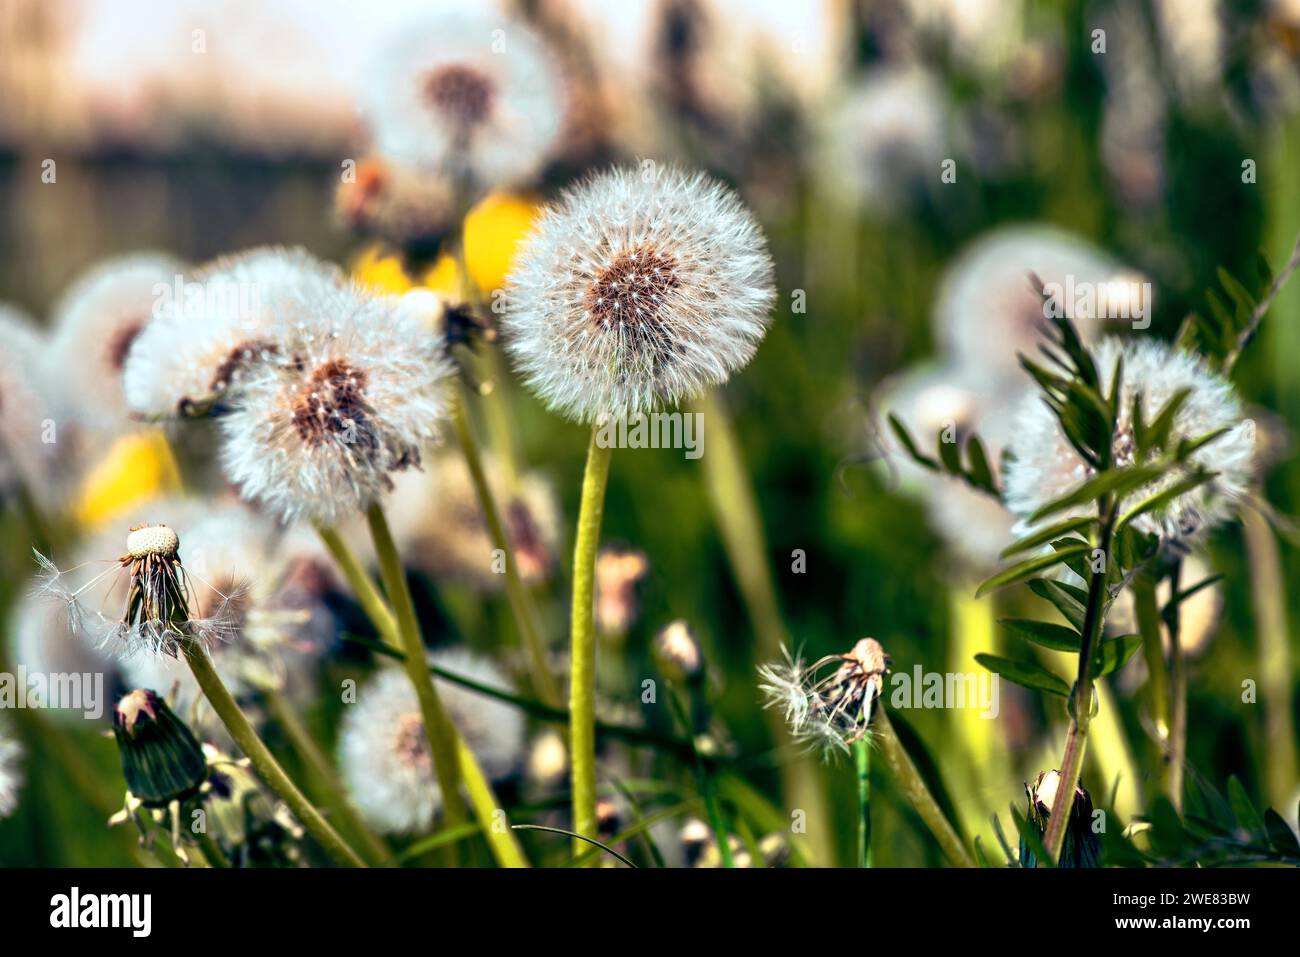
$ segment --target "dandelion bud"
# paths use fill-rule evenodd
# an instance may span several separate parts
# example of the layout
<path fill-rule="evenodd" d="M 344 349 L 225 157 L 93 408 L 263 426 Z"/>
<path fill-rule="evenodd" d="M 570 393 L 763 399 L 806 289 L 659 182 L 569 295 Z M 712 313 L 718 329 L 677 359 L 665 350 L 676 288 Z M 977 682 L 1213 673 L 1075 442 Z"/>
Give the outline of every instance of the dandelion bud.
<path fill-rule="evenodd" d="M 679 619 L 671 623 L 660 631 L 655 639 L 652 651 L 656 666 L 665 677 L 672 681 L 683 683 L 695 681 L 702 673 L 702 654 L 693 630 L 687 622 Z"/>
<path fill-rule="evenodd" d="M 595 571 L 596 617 L 599 629 L 605 635 L 618 636 L 624 634 L 632 624 L 637 612 L 636 586 L 648 571 L 648 560 L 642 552 L 613 548 L 601 549 L 597 558 Z"/>
<path fill-rule="evenodd" d="M 137 689 L 122 697 L 114 708 L 113 725 L 128 789 L 147 807 L 162 807 L 195 794 L 208 777 L 208 770 L 201 746 L 191 731 L 171 710 L 163 699 L 151 690 Z"/>
<path fill-rule="evenodd" d="M 1063 867 L 1100 867 L 1100 842 L 1092 827 L 1093 805 L 1089 793 L 1079 784 L 1076 789 L 1059 865 Z M 1045 832 L 1060 784 L 1060 773 L 1054 769 L 1039 774 L 1033 786 L 1025 785 L 1029 804 L 1028 814 L 1030 825 L 1036 827 L 1041 837 Z M 1039 866 L 1037 859 L 1022 837 L 1020 848 L 1020 860 L 1023 867 L 1031 868 Z"/>

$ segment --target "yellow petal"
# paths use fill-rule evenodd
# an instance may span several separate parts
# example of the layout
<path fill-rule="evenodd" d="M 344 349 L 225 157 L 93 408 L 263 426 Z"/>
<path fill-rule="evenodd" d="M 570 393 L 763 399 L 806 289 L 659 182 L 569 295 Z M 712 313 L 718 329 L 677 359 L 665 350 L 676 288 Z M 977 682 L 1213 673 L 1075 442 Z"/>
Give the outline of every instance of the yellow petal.
<path fill-rule="evenodd" d="M 470 276 L 481 291 L 490 298 L 491 291 L 503 287 L 520 245 L 529 232 L 540 208 L 533 197 L 509 193 L 491 193 L 471 210 L 465 221 L 465 245 L 467 265 Z"/>
<path fill-rule="evenodd" d="M 399 295 L 413 288 L 413 284 L 404 271 L 399 257 L 387 252 L 378 244 L 371 244 L 361 250 L 352 264 L 351 273 L 360 282 L 376 292 Z"/>

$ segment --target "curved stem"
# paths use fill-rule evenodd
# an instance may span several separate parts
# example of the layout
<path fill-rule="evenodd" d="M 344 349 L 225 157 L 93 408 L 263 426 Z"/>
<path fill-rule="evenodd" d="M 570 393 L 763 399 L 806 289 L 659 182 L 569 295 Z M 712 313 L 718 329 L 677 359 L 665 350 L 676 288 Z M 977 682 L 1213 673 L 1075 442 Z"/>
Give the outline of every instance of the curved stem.
<path fill-rule="evenodd" d="M 467 821 L 467 812 L 461 790 L 460 764 L 457 753 L 455 729 L 443 706 L 427 667 L 427 657 L 406 576 L 382 508 L 376 501 L 367 511 L 367 519 L 380 564 L 383 582 L 394 609 L 400 643 L 405 655 L 403 664 L 419 700 L 424 730 L 441 790 L 446 824 L 453 827 Z"/>
<path fill-rule="evenodd" d="M 897 737 L 884 707 L 878 706 L 874 709 L 872 741 L 879 745 L 887 766 L 897 786 L 927 827 L 952 865 L 959 867 L 975 867 L 973 862 L 957 834 L 936 801 Z"/>
<path fill-rule="evenodd" d="M 284 732 L 295 752 L 326 793 L 325 798 L 331 809 L 352 835 L 360 840 L 373 864 L 392 864 L 391 850 L 365 823 L 353 807 L 345 792 L 331 763 L 309 732 L 292 706 L 280 692 L 268 691 L 262 696 L 270 716 Z"/>
<path fill-rule="evenodd" d="M 493 545 L 505 555 L 505 582 L 507 594 L 529 663 L 531 680 L 538 698 L 548 705 L 558 706 L 562 700 L 560 690 L 547 664 L 546 650 L 540 635 L 535 605 L 519 573 L 515 557 L 479 452 L 467 411 L 464 392 L 456 404 L 454 416 L 456 432 L 479 500 Z"/>
<path fill-rule="evenodd" d="M 259 737 L 218 675 L 206 650 L 197 642 L 183 642 L 184 656 L 199 686 L 237 745 L 249 759 L 258 775 L 286 804 L 306 829 L 337 864 L 354 867 L 367 867 L 365 863 L 309 801 L 291 780 Z"/>
<path fill-rule="evenodd" d="M 582 837 L 593 839 L 598 836 L 596 812 L 595 714 L 594 698 L 596 639 L 594 624 L 594 572 L 612 451 L 597 442 L 598 430 L 593 427 L 585 466 L 575 540 L 571 618 L 570 739 L 573 816 L 573 830 Z M 582 850 L 582 841 L 575 840 L 575 855 Z"/>

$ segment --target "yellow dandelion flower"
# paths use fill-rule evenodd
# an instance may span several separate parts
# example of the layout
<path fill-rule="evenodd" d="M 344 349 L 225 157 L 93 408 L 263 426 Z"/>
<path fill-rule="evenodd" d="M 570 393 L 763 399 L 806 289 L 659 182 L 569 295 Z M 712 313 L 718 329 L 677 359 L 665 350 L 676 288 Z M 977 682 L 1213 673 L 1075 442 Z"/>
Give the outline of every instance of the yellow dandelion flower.
<path fill-rule="evenodd" d="M 130 509 L 158 496 L 178 491 L 180 487 L 179 471 L 167 439 L 161 430 L 154 429 L 125 435 L 116 440 L 107 453 L 90 471 L 83 482 L 77 498 L 75 513 L 78 522 L 85 527 L 96 527 L 122 515 Z"/>

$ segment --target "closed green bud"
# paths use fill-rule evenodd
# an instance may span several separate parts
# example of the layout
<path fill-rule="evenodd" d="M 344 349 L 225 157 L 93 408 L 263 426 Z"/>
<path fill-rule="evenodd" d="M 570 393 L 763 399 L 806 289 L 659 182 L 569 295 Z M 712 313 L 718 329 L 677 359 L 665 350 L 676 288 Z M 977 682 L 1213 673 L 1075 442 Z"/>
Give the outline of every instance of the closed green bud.
<path fill-rule="evenodd" d="M 151 690 L 137 689 L 121 698 L 114 709 L 113 724 L 128 790 L 147 807 L 164 807 L 174 800 L 182 800 L 195 794 L 208 778 L 208 768 L 200 744 L 190 730 L 170 709 L 162 698 Z"/>

